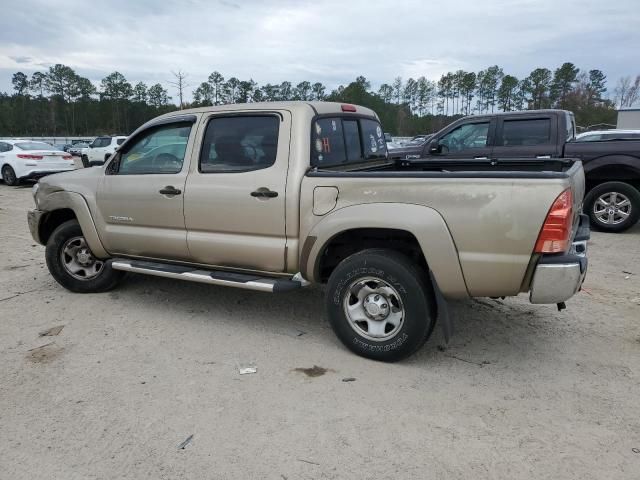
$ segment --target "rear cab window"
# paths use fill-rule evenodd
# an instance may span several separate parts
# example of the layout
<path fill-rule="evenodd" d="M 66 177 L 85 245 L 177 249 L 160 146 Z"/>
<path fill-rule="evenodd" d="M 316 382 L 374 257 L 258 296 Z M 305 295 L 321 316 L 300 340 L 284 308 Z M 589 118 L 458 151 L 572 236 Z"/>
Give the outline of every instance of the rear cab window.
<path fill-rule="evenodd" d="M 503 146 L 526 146 L 547 144 L 551 144 L 551 119 L 547 118 L 542 118 L 538 119 L 525 119 L 505 120 L 503 124 L 502 134 L 500 139 Z"/>
<path fill-rule="evenodd" d="M 334 116 L 317 118 L 313 123 L 312 129 L 311 162 L 312 166 L 322 168 L 358 164 L 373 161 L 387 160 L 387 151 L 385 137 L 379 122 L 373 119 L 353 116 L 346 117 Z"/>

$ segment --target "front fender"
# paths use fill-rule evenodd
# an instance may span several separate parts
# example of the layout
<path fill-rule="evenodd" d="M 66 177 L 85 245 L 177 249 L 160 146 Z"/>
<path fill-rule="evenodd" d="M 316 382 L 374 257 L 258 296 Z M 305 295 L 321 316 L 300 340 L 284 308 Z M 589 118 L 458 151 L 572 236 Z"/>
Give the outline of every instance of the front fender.
<path fill-rule="evenodd" d="M 101 242 L 87 203 L 82 195 L 73 192 L 63 191 L 56 191 L 39 199 L 38 209 L 49 212 L 61 209 L 69 209 L 73 210 L 82 230 L 84 236 L 91 250 L 95 257 L 102 259 L 110 257 Z"/>
<path fill-rule="evenodd" d="M 411 204 L 387 203 L 371 203 L 346 207 L 328 214 L 312 228 L 307 238 L 315 238 L 315 242 L 304 242 L 308 245 L 313 243 L 308 252 L 303 252 L 302 265 L 303 273 L 308 277 L 318 282 L 316 270 L 319 258 L 325 247 L 336 235 L 349 230 L 364 228 L 372 228 L 395 229 L 409 232 L 416 238 L 440 290 L 446 298 L 465 298 L 469 297 L 455 245 L 445 221 L 437 211 L 429 207 Z"/>

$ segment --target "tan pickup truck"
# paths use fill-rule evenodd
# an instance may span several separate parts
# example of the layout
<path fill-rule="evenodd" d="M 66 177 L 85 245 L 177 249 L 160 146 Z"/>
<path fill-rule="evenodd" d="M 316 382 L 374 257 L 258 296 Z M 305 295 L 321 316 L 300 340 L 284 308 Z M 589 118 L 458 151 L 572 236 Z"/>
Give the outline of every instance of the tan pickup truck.
<path fill-rule="evenodd" d="M 524 160 L 448 159 L 406 168 L 388 161 L 385 138 L 375 112 L 359 106 L 318 102 L 286 102 L 219 106 L 174 112 L 152 120 L 135 131 L 104 166 L 49 176 L 34 186 L 35 208 L 27 218 L 34 240 L 46 246 L 46 261 L 51 274 L 64 287 L 75 292 L 100 292 L 114 287 L 126 272 L 269 292 L 280 292 L 326 282 L 328 316 L 337 336 L 349 348 L 361 356 L 388 361 L 399 360 L 417 350 L 430 335 L 437 320 L 450 332 L 446 299 L 510 296 L 529 291 L 531 303 L 563 304 L 580 289 L 587 269 L 586 246 L 590 227 L 580 211 L 585 187 L 581 162 L 564 159 Z"/>

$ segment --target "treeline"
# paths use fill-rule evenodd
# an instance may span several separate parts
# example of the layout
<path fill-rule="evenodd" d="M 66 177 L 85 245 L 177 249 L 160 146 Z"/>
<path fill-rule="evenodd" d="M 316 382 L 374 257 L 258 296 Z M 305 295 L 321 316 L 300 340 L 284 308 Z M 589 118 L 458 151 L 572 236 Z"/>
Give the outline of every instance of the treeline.
<path fill-rule="evenodd" d="M 216 70 L 192 92 L 193 102 L 181 101 L 187 94 L 185 76 L 181 71 L 178 82 L 168 82 L 177 88 L 176 92 L 182 107 L 270 101 L 302 100 L 337 101 L 355 103 L 372 108 L 380 115 L 385 130 L 401 136 L 435 131 L 459 116 L 499 111 L 547 108 L 561 108 L 574 111 L 578 125 L 614 124 L 616 117 L 615 106 L 632 106 L 640 95 L 640 76 L 620 79 L 615 89 L 613 101 L 607 94 L 607 78 L 601 70 L 582 71 L 569 61 L 556 69 L 537 68 L 520 80 L 496 65 L 477 72 L 456 71 L 444 74 L 437 82 L 424 77 L 404 79 L 400 77 L 373 90 L 366 78 L 361 76 L 351 83 L 329 92 L 323 83 L 305 81 L 294 84 L 288 81 L 277 84 L 268 83 L 261 86 L 251 79 L 226 78 Z M 128 133 L 148 119 L 176 108 L 164 87 L 159 84 L 148 86 L 141 82 L 133 85 L 119 72 L 113 72 L 102 80 L 98 89 L 91 81 L 76 74 L 70 67 L 57 64 L 44 73 L 36 72 L 29 77 L 20 71 L 12 76 L 13 94 L 0 94 L 0 135 L 93 135 L 107 133 Z"/>
<path fill-rule="evenodd" d="M 177 108 L 170 101 L 167 90 L 160 84 L 148 86 L 141 82 L 133 85 L 119 72 L 113 72 L 102 79 L 98 88 L 88 79 L 81 76 L 68 66 L 58 64 L 49 68 L 47 72 L 35 72 L 30 77 L 19 71 L 12 76 L 13 94 L 0 93 L 0 136 L 56 136 L 60 135 L 89 136 L 104 134 L 127 134 L 149 119 Z"/>

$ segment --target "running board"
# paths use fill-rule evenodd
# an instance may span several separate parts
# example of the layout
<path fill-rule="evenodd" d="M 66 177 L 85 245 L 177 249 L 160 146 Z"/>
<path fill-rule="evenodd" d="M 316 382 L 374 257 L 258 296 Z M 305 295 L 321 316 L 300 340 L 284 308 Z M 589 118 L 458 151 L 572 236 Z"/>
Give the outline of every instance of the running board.
<path fill-rule="evenodd" d="M 116 258 L 111 261 L 111 266 L 114 270 L 151 275 L 168 278 L 202 283 L 275 293 L 289 291 L 304 287 L 303 282 L 294 279 L 262 277 L 257 275 L 216 270 L 204 270 L 186 266 Z"/>

